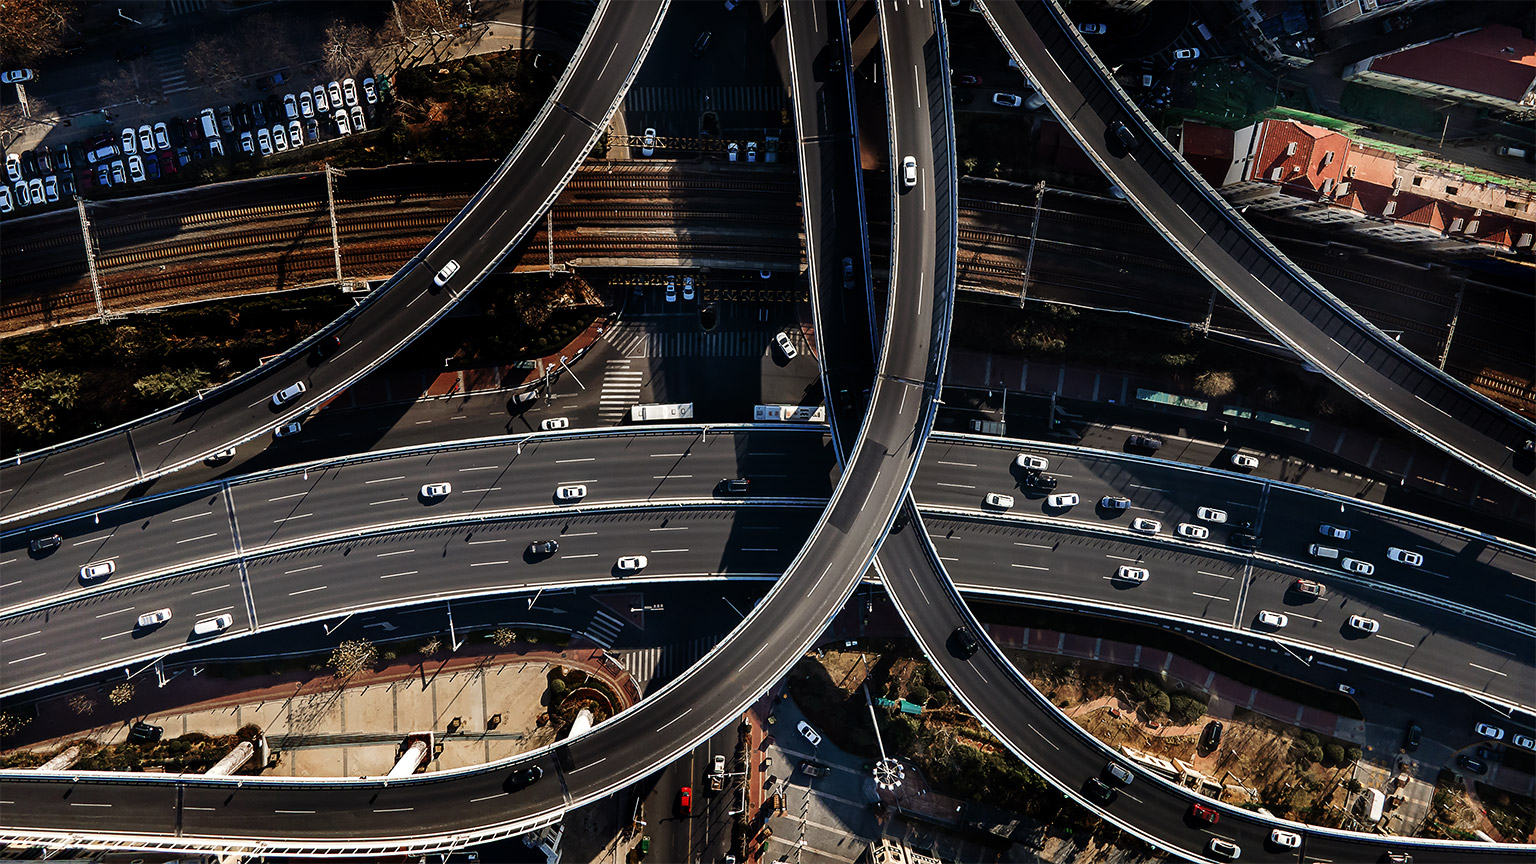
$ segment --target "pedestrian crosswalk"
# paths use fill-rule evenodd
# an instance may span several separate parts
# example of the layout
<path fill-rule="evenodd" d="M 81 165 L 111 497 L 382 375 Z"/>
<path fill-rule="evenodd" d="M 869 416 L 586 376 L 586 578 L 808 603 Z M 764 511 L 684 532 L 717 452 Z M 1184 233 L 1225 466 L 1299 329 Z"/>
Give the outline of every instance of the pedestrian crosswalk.
<path fill-rule="evenodd" d="M 782 111 L 789 107 L 787 92 L 781 87 L 758 85 L 735 85 L 715 87 L 659 87 L 653 86 L 631 87 L 625 99 L 626 110 L 663 112 L 670 111 L 696 112 L 707 111 Z"/>
<path fill-rule="evenodd" d="M 688 642 L 623 652 L 617 656 L 628 671 L 642 695 L 647 695 L 663 686 L 689 668 L 723 637 L 717 636 L 698 637 Z"/>
<path fill-rule="evenodd" d="M 160 46 L 152 52 L 151 57 L 156 71 L 160 78 L 162 95 L 169 95 L 189 90 L 183 52 L 174 46 Z"/>
<path fill-rule="evenodd" d="M 207 4 L 207 0 L 170 0 L 168 11 L 168 16 L 171 17 L 203 11 Z"/>
<path fill-rule="evenodd" d="M 607 334 L 610 342 L 628 358 L 671 357 L 742 357 L 759 356 L 770 350 L 773 335 L 762 331 L 656 332 L 648 329 L 621 324 Z M 798 329 L 789 329 L 788 333 L 798 349 L 804 351 L 808 345 Z"/>
<path fill-rule="evenodd" d="M 599 420 L 614 422 L 622 419 L 633 405 L 639 403 L 644 381 L 644 372 L 631 370 L 629 359 L 622 360 L 609 360 L 601 384 L 599 396 Z"/>
<path fill-rule="evenodd" d="M 584 640 L 607 650 L 625 626 L 625 622 L 604 610 L 598 609 L 583 630 L 579 631 L 573 635 L 572 641 Z"/>

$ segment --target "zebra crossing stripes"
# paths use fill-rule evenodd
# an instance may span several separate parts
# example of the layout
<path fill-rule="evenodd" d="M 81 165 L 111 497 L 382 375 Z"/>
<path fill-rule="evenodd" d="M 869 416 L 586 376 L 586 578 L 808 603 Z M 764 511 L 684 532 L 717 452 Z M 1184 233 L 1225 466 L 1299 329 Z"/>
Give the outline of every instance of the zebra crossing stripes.
<path fill-rule="evenodd" d="M 207 4 L 207 0 L 170 0 L 168 12 L 168 16 L 171 17 L 203 11 Z"/>
<path fill-rule="evenodd" d="M 720 640 L 720 635 L 694 638 L 688 642 L 623 652 L 618 658 L 626 668 L 642 694 L 647 694 L 663 686 L 690 667 Z"/>
<path fill-rule="evenodd" d="M 648 355 L 644 350 L 647 344 L 648 330 L 632 325 L 627 322 L 621 322 L 604 333 L 604 338 L 626 357 L 633 358 L 643 358 Z"/>
<path fill-rule="evenodd" d="M 592 619 L 588 623 L 584 629 L 576 634 L 576 638 L 582 638 L 604 649 L 608 649 L 626 624 L 622 620 L 602 610 L 596 610 Z"/>
<path fill-rule="evenodd" d="M 788 96 L 784 88 L 764 85 L 735 85 L 731 86 L 697 88 L 691 87 L 631 87 L 625 99 L 626 109 L 632 111 L 680 112 L 717 111 L 779 111 L 789 108 Z"/>
<path fill-rule="evenodd" d="M 174 46 L 161 46 L 153 51 L 151 56 L 156 72 L 160 77 L 162 94 L 167 95 L 186 91 L 191 89 L 187 79 L 183 53 Z"/>
<path fill-rule="evenodd" d="M 602 380 L 599 396 L 599 419 L 609 421 L 614 421 L 622 418 L 628 411 L 631 406 L 639 402 L 643 386 L 644 372 L 630 370 L 628 360 L 610 360 Z"/>
<path fill-rule="evenodd" d="M 772 335 L 759 331 L 666 332 L 657 332 L 635 329 L 611 334 L 611 343 L 629 358 L 682 357 L 752 357 L 762 355 L 768 351 L 772 340 Z M 802 334 L 796 329 L 789 329 L 788 334 L 798 348 L 803 351 L 809 347 Z"/>

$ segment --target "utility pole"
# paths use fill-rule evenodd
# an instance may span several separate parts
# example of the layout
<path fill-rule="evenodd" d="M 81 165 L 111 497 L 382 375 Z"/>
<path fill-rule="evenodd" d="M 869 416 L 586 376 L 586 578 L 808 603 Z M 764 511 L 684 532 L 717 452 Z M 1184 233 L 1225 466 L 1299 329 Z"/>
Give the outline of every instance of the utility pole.
<path fill-rule="evenodd" d="M 81 227 L 88 267 L 98 319 L 105 323 L 105 313 L 96 260 L 84 199 L 77 195 L 76 200 L 78 217 Z"/>
<path fill-rule="evenodd" d="M 1036 185 L 1037 198 L 1026 259 L 1021 281 L 1021 291 L 1019 301 L 1020 308 L 1024 307 L 1027 296 L 1027 292 L 1043 202 L 1046 186 L 1045 181 L 1040 181 Z"/>
<path fill-rule="evenodd" d="M 330 227 L 332 236 L 333 254 L 336 278 L 338 288 L 344 288 L 339 241 L 339 234 L 334 197 L 334 190 L 333 177 L 337 172 L 328 161 L 325 166 L 325 175 Z"/>

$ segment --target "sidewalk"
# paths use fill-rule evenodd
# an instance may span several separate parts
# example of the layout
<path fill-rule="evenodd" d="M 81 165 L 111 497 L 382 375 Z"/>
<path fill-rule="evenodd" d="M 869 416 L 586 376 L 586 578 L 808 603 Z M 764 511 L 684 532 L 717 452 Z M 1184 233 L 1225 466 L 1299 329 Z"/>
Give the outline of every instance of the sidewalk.
<path fill-rule="evenodd" d="M 214 736 L 231 735 L 247 723 L 261 726 L 278 761 L 270 776 L 381 776 L 391 768 L 404 735 L 432 730 L 441 749 L 428 770 L 445 770 L 500 759 L 552 743 L 554 730 L 538 723 L 547 703 L 547 670 L 555 665 L 579 669 L 602 681 L 622 699 L 621 710 L 636 701 L 626 673 L 597 649 L 562 650 L 534 645 L 513 653 L 479 639 L 448 658 L 407 657 L 341 685 L 321 669 L 224 679 L 185 671 L 157 690 L 153 677 L 137 678 L 136 696 L 120 709 L 100 699 L 91 719 L 100 725 L 61 736 L 28 742 L 16 748 L 50 753 L 83 738 L 106 744 L 121 742 L 133 720 L 164 726 L 166 739 L 193 732 Z M 84 719 L 70 708 L 68 694 L 40 704 L 37 719 L 23 731 L 33 733 L 78 727 Z M 487 721 L 500 716 L 493 729 Z"/>
<path fill-rule="evenodd" d="M 585 354 L 613 322 L 614 316 L 599 316 L 584 331 L 556 352 L 533 360 L 510 364 L 469 368 L 450 372 L 415 371 L 386 374 L 377 373 L 367 376 L 329 401 L 324 407 L 335 410 L 375 407 L 382 405 L 494 392 L 522 390 L 542 379 L 547 371 L 552 377 L 561 373 L 560 360 L 572 365 Z"/>

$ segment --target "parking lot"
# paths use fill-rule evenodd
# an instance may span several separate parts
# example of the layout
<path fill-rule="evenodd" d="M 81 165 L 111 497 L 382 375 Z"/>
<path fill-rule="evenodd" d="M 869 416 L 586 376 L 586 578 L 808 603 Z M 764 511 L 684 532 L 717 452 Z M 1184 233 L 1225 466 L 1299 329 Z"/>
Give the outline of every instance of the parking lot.
<path fill-rule="evenodd" d="M 367 75 L 300 85 L 281 71 L 264 77 L 258 86 L 270 92 L 265 98 L 206 107 L 192 117 L 171 116 L 79 139 L 6 154 L 7 185 L 0 185 L 0 213 L 41 210 L 81 195 L 128 187 L 145 192 L 155 183 L 174 183 L 185 168 L 194 163 L 230 158 L 265 159 L 318 143 L 360 134 L 378 125 L 390 94 L 387 80 Z"/>

